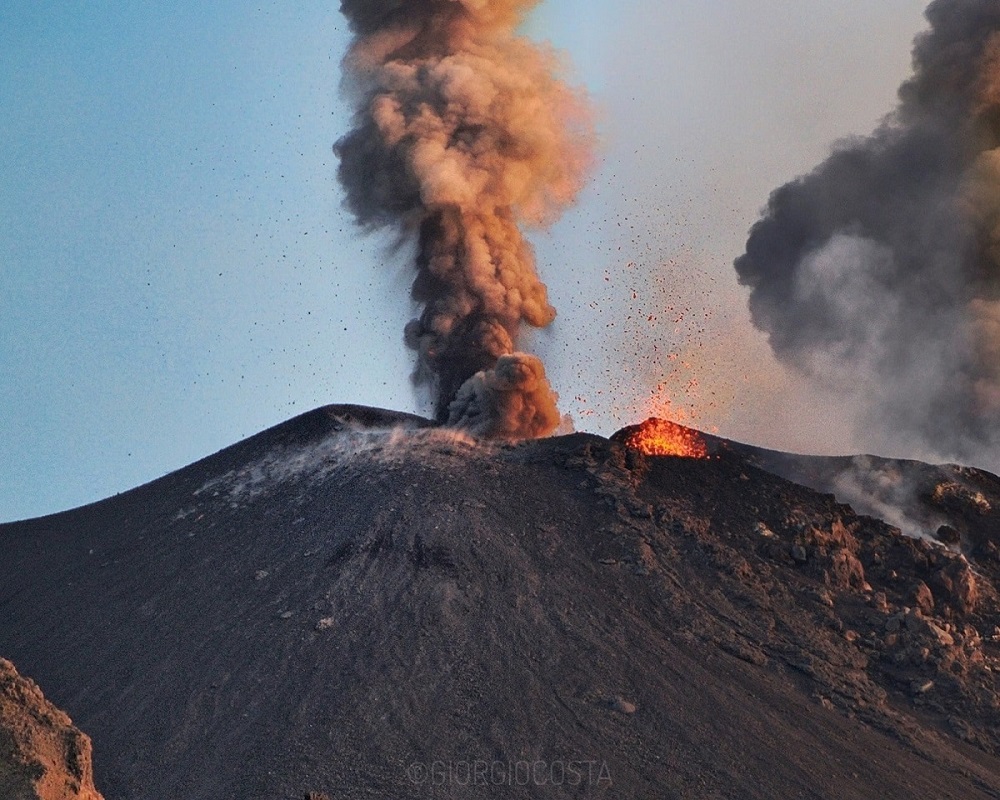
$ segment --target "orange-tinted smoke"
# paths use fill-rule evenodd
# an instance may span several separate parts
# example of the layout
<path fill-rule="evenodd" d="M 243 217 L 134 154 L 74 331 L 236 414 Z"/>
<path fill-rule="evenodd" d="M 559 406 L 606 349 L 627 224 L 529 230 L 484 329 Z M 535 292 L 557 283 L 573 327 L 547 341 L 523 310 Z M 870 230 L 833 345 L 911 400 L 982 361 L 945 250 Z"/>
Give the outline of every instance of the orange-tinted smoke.
<path fill-rule="evenodd" d="M 335 145 L 348 206 L 365 229 L 388 227 L 417 239 L 416 272 L 411 294 L 421 307 L 420 315 L 406 326 L 405 341 L 418 354 L 413 380 L 431 389 L 438 419 L 488 435 L 515 438 L 548 434 L 558 423 L 554 397 L 538 359 L 516 352 L 522 326 L 545 327 L 556 317 L 520 226 L 548 224 L 578 195 L 589 163 L 591 130 L 583 98 L 559 80 L 555 55 L 514 33 L 535 0 L 344 0 L 341 6 L 356 36 L 345 63 L 356 110 L 353 129 Z M 494 372 L 503 357 L 502 374 Z"/>

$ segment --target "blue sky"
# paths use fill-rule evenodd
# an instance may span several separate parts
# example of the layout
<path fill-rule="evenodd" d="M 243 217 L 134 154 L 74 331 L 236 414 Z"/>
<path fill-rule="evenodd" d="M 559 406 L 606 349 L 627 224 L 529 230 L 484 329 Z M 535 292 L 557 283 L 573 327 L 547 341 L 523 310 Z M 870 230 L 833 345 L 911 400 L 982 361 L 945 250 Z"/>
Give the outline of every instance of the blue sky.
<path fill-rule="evenodd" d="M 350 402 L 421 411 L 408 380 L 410 360 L 400 333 L 410 314 L 408 264 L 380 239 L 359 236 L 342 209 L 331 145 L 349 126 L 337 87 L 348 34 L 334 2 L 193 3 L 8 0 L 0 8 L 0 276 L 0 464 L 0 521 L 55 512 L 133 487 L 319 404 Z M 533 233 L 542 274 L 560 315 L 552 329 L 531 337 L 578 428 L 608 433 L 639 416 L 651 388 L 665 376 L 678 406 L 724 434 L 775 446 L 829 452 L 865 449 L 850 427 L 850 411 L 780 369 L 746 319 L 745 298 L 730 266 L 770 189 L 817 163 L 835 138 L 867 132 L 893 104 L 895 88 L 908 70 L 911 37 L 923 27 L 920 0 L 828 0 L 806 4 L 783 0 L 635 0 L 586 10 L 571 0 L 548 0 L 528 23 L 527 32 L 566 51 L 573 81 L 586 86 L 593 98 L 600 137 L 597 169 L 580 202 L 551 231 Z M 668 305 L 684 310 L 679 321 L 652 328 L 628 320 Z"/>

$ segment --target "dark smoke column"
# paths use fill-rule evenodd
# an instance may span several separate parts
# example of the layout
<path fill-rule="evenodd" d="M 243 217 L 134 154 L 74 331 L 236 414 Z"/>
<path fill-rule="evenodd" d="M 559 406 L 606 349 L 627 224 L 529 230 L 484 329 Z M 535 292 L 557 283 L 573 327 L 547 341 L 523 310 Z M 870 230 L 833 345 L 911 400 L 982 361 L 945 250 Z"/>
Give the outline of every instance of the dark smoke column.
<path fill-rule="evenodd" d="M 799 369 L 864 397 L 869 407 L 868 423 L 901 432 L 910 443 L 948 457 L 981 458 L 1000 464 L 990 448 L 1000 437 L 1000 105 L 1000 2 L 996 0 L 935 0 L 925 12 L 931 28 L 914 42 L 914 76 L 899 89 L 899 106 L 870 137 L 844 142 L 813 172 L 774 191 L 764 217 L 752 229 L 743 255 L 734 262 L 742 283 L 752 287 L 750 306 L 755 325 L 767 332 L 776 355 Z"/>
<path fill-rule="evenodd" d="M 516 438 L 546 435 L 560 422 L 555 399 L 539 359 L 516 350 L 522 324 L 543 328 L 556 317 L 535 268 L 534 254 L 518 225 L 546 225 L 578 194 L 589 162 L 590 126 L 582 99 L 558 80 L 554 55 L 515 35 L 517 25 L 538 0 L 342 0 L 341 9 L 356 36 L 344 64 L 357 105 L 353 130 L 338 142 L 339 174 L 350 209 L 364 228 L 392 227 L 402 236 L 416 235 L 418 247 L 412 295 L 423 312 L 406 326 L 405 342 L 418 353 L 414 380 L 433 391 L 438 419 L 485 436 Z"/>

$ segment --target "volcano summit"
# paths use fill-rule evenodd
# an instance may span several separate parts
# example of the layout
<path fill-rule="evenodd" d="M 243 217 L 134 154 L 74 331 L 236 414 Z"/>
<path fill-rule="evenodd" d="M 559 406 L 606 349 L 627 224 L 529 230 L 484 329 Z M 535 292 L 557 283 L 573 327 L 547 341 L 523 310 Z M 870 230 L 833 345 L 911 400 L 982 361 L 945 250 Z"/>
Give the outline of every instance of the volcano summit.
<path fill-rule="evenodd" d="M 415 417 L 356 406 L 317 409 L 138 489 L 74 511 L 0 527 L 0 650 L 93 740 L 95 784 L 108 800 L 300 798 L 311 792 L 338 798 L 516 797 L 723 798 L 830 797 L 996 797 L 1000 792 L 997 595 L 1000 481 L 984 472 L 942 470 L 954 488 L 939 508 L 960 536 L 946 545 L 910 536 L 837 500 L 768 472 L 761 453 L 709 438 L 710 458 L 651 457 L 614 440 L 583 434 L 518 443 L 482 443 Z"/>

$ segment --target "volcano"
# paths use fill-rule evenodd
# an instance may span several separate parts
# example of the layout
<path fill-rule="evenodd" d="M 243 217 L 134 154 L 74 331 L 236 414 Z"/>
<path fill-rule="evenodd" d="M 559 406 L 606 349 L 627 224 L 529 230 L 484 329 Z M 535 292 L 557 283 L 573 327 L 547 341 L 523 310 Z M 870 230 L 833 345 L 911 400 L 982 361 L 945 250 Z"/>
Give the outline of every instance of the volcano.
<path fill-rule="evenodd" d="M 914 535 L 841 501 L 836 476 L 861 473 L 866 462 L 786 456 L 708 437 L 708 458 L 648 456 L 616 438 L 579 434 L 517 443 L 479 442 L 418 417 L 355 406 L 329 406 L 307 413 L 145 486 L 71 512 L 0 526 L 0 650 L 93 740 L 95 784 L 107 800 L 258 798 L 597 797 L 634 798 L 918 797 L 993 798 L 1000 795 L 999 597 L 1000 479 L 974 470 L 884 461 L 868 471 L 913 485 L 912 503 L 900 512 L 932 527 L 935 536 Z M 867 495 L 888 508 L 893 495 L 880 477 Z"/>

